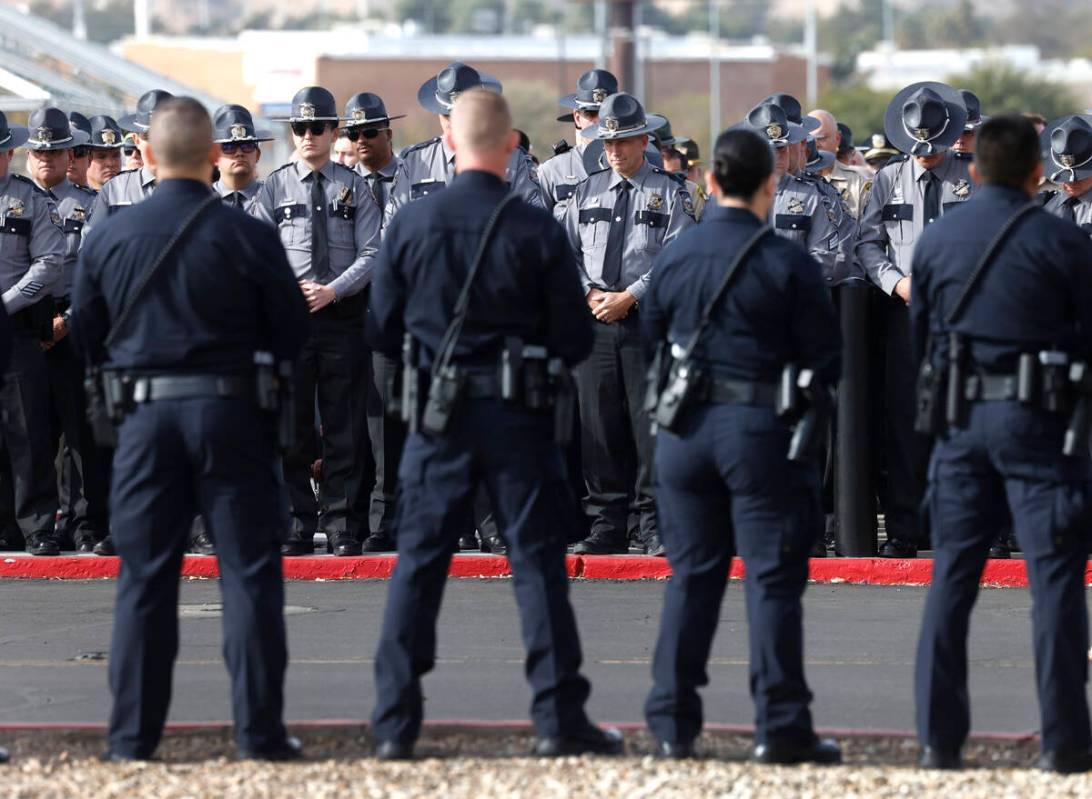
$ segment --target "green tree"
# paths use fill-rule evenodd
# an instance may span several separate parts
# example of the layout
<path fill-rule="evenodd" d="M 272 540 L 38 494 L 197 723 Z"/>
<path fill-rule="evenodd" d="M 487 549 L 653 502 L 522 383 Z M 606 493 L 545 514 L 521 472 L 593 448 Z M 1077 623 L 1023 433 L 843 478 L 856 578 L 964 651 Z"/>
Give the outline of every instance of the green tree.
<path fill-rule="evenodd" d="M 1036 112 L 1050 119 L 1072 112 L 1078 108 L 1078 103 L 1068 87 L 1029 75 L 1006 63 L 998 62 L 983 64 L 967 72 L 951 76 L 946 80 L 950 85 L 972 91 L 979 97 L 983 113 L 989 116 L 1009 113 Z"/>
<path fill-rule="evenodd" d="M 883 131 L 884 114 L 891 97 L 889 93 L 872 90 L 863 83 L 852 83 L 843 85 L 833 85 L 820 97 L 819 106 L 833 114 L 837 120 L 849 126 L 854 134 L 855 142 L 864 142 L 871 134 Z"/>

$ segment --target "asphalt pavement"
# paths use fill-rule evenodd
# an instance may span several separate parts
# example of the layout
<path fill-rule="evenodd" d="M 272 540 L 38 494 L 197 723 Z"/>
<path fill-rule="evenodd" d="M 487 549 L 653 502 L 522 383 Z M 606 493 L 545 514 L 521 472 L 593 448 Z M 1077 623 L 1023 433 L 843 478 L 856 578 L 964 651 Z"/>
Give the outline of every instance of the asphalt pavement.
<path fill-rule="evenodd" d="M 110 637 L 114 581 L 0 581 L 0 724 L 35 722 L 104 722 L 109 708 L 105 663 Z M 913 726 L 912 682 L 914 650 L 926 588 L 811 585 L 805 597 L 806 670 L 814 695 L 814 718 L 819 727 L 909 731 Z M 288 582 L 287 592 L 290 665 L 287 681 L 287 712 L 290 719 L 366 719 L 373 705 L 373 655 L 387 587 L 384 581 Z M 510 580 L 453 579 L 448 582 L 440 623 L 438 667 L 425 679 L 426 713 L 430 719 L 524 720 L 530 698 L 523 677 L 518 620 Z M 594 683 L 589 710 L 598 721 L 641 722 L 663 589 L 661 582 L 575 581 L 572 593 L 583 639 L 587 675 Z M 977 732 L 1028 732 L 1038 728 L 1030 634 L 1030 594 L 1024 589 L 982 589 L 973 620 L 969 647 L 974 728 Z M 222 660 L 217 582 L 187 579 L 182 586 L 182 645 L 176 671 L 171 721 L 214 721 L 230 719 L 228 679 Z M 748 725 L 754 720 L 748 691 L 746 626 L 742 583 L 733 582 L 725 599 L 705 693 L 707 722 Z"/>

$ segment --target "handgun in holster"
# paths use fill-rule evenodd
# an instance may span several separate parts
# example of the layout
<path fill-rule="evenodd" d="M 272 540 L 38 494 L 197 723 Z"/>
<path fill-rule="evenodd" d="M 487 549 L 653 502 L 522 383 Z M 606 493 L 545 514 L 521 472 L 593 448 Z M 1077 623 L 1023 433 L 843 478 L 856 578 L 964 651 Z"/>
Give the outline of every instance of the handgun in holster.
<path fill-rule="evenodd" d="M 785 408 L 785 417 L 796 415 L 797 419 L 792 431 L 787 456 L 788 460 L 795 462 L 813 461 L 818 457 L 826 443 L 833 406 L 833 398 L 830 390 L 812 369 L 798 369 L 790 364 L 783 373 L 781 391 L 790 402 Z M 789 393 L 789 384 L 795 374 L 795 391 Z"/>
<path fill-rule="evenodd" d="M 1068 353 L 1055 350 L 1038 352 L 1038 358 L 1041 376 L 1041 409 L 1049 413 L 1062 413 L 1069 409 L 1073 386 L 1070 379 L 1070 361 Z"/>
<path fill-rule="evenodd" d="M 466 374 L 454 364 L 448 364 L 435 371 L 431 378 L 426 401 L 420 422 L 420 430 L 428 435 L 441 436 L 447 433 L 463 394 L 466 381 Z"/>
<path fill-rule="evenodd" d="M 265 351 L 259 351 L 254 353 L 255 375 L 255 398 L 259 409 L 270 414 L 276 422 L 276 446 L 282 452 L 288 452 L 295 445 L 295 412 L 292 364 L 287 361 L 277 362 L 272 353 Z"/>
<path fill-rule="evenodd" d="M 696 360 L 686 357 L 681 347 L 674 345 L 670 352 L 670 363 L 665 383 L 660 393 L 653 417 L 656 426 L 672 432 L 680 431 L 687 413 L 698 401 L 706 384 L 706 375 L 704 370 Z"/>
<path fill-rule="evenodd" d="M 669 344 L 661 342 L 656 350 L 652 361 L 647 369 L 645 395 L 643 406 L 645 412 L 651 419 L 654 415 L 658 404 L 660 395 L 666 382 L 670 365 Z"/>
<path fill-rule="evenodd" d="M 388 403 L 386 410 L 389 416 L 399 419 L 407 425 L 409 432 L 416 432 L 419 418 L 420 373 L 417 365 L 418 355 L 417 342 L 409 332 L 404 334 L 402 346 L 400 367 L 387 376 L 390 383 L 387 388 Z"/>
<path fill-rule="evenodd" d="M 1089 453 L 1090 437 L 1092 430 L 1092 402 L 1089 397 L 1092 393 L 1092 376 L 1089 372 L 1088 364 L 1084 362 L 1075 362 L 1070 365 L 1068 378 L 1074 398 L 1073 409 L 1070 415 L 1063 441 L 1063 455 L 1067 457 L 1087 457 Z"/>
<path fill-rule="evenodd" d="M 507 337 L 501 354 L 500 371 L 500 387 L 501 399 L 508 404 L 519 405 L 527 409 L 541 411 L 550 409 L 553 404 L 553 388 L 551 384 L 550 356 L 546 347 L 539 345 L 526 345 L 522 339 L 515 337 Z"/>
<path fill-rule="evenodd" d="M 922 435 L 935 436 L 940 435 L 943 426 L 941 398 L 942 382 L 940 374 L 931 361 L 931 353 L 927 353 L 920 366 L 915 389 L 916 405 L 914 431 Z"/>
<path fill-rule="evenodd" d="M 968 400 L 966 394 L 966 364 L 967 356 L 965 342 L 963 336 L 952 330 L 949 334 L 949 344 L 945 412 L 945 420 L 948 426 L 959 427 L 964 427 L 966 423 Z"/>

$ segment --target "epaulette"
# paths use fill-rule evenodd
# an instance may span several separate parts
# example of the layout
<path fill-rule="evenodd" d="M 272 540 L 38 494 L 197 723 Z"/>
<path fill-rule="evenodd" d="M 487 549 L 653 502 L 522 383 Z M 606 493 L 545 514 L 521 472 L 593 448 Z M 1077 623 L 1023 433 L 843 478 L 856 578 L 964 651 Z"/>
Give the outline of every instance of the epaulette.
<path fill-rule="evenodd" d="M 13 173 L 13 177 L 17 180 L 28 185 L 37 193 L 43 196 L 52 198 L 53 197 L 52 193 L 40 187 L 29 178 L 23 175 Z"/>
<path fill-rule="evenodd" d="M 566 139 L 561 139 L 553 145 L 552 149 L 554 156 L 560 155 L 571 150 L 573 148 Z"/>
<path fill-rule="evenodd" d="M 1039 192 L 1036 199 L 1041 207 L 1045 207 L 1053 198 L 1059 194 L 1059 190 L 1048 190 Z"/>
<path fill-rule="evenodd" d="M 295 162 L 290 161 L 273 170 L 270 175 L 283 171 L 295 165 Z"/>
<path fill-rule="evenodd" d="M 340 169 L 347 172 L 351 175 L 356 177 L 360 177 L 360 173 L 357 172 L 353 169 L 337 162 L 331 161 L 331 162 L 335 167 L 336 169 Z"/>
<path fill-rule="evenodd" d="M 666 176 L 673 180 L 685 189 L 685 179 L 674 173 L 665 170 L 659 167 L 653 165 L 652 169 L 655 173 Z"/>
<path fill-rule="evenodd" d="M 441 137 L 435 137 L 433 138 L 405 148 L 400 152 L 399 157 L 404 158 L 409 154 L 416 151 L 421 150 L 434 145 L 441 141 Z"/>
<path fill-rule="evenodd" d="M 899 154 L 891 157 L 886 163 L 889 164 L 904 162 L 909 160 L 909 155 L 903 153 Z"/>
<path fill-rule="evenodd" d="M 97 197 L 98 192 L 88 186 L 83 186 L 76 184 L 71 184 L 76 188 L 92 197 Z"/>

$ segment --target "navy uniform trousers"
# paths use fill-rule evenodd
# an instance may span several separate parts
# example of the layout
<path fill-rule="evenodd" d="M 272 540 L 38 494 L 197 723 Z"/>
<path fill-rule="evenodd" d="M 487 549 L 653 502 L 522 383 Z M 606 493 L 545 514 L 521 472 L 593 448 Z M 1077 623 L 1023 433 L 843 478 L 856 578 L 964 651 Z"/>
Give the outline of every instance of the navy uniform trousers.
<path fill-rule="evenodd" d="M 436 625 L 449 565 L 479 485 L 485 485 L 500 531 L 507 543 L 526 654 L 526 673 L 532 689 L 531 717 L 540 736 L 559 736 L 583 730 L 588 723 L 583 707 L 591 688 L 580 672 L 582 656 L 575 618 L 571 607 L 565 559 L 567 534 L 577 522 L 578 506 L 568 487 L 560 453 L 552 438 L 553 416 L 503 405 L 498 399 L 464 400 L 446 437 L 430 437 L 417 432 L 409 436 L 401 459 L 395 527 L 398 558 L 391 580 L 375 665 L 377 703 L 371 719 L 376 740 L 412 744 L 418 737 L 424 711 L 420 678 L 434 667 L 436 649 Z"/>
<path fill-rule="evenodd" d="M 927 502 L 935 548 L 932 579 L 918 646 L 915 683 L 917 727 L 920 743 L 951 751 L 963 745 L 970 727 L 966 647 L 969 619 L 991 543 L 1010 509 L 1016 538 L 1023 549 L 1033 601 L 1032 620 L 1043 751 L 1087 750 L 1091 743 L 1086 695 L 1089 636 L 1084 583 L 1090 515 L 1089 458 L 1063 458 L 1061 451 L 1066 419 L 1012 402 L 975 402 L 970 408 L 967 426 L 938 437 L 930 463 Z"/>
<path fill-rule="evenodd" d="M 809 744 L 815 740 L 809 706 L 812 697 L 803 673 L 802 595 L 806 587 L 809 551 L 821 526 L 818 472 L 814 465 L 790 463 L 786 457 L 790 432 L 769 407 L 717 404 L 697 407 L 679 435 L 659 431 L 655 458 L 656 496 L 660 517 L 660 533 L 672 571 L 665 592 L 661 624 L 653 661 L 653 686 L 645 706 L 646 721 L 658 741 L 687 744 L 699 735 L 703 721 L 702 701 L 696 689 L 709 683 L 706 666 L 718 621 L 732 556 L 738 551 L 746 566 L 745 592 L 750 646 L 750 688 L 756 709 L 756 743 Z"/>
<path fill-rule="evenodd" d="M 178 604 L 180 571 L 193 517 L 201 512 L 216 548 L 221 576 L 225 660 L 231 676 L 236 745 L 245 750 L 262 751 L 281 744 L 285 738 L 282 714 L 287 651 L 283 615 L 284 593 L 279 545 L 287 524 L 287 508 L 272 441 L 272 428 L 249 401 L 232 397 L 157 401 L 137 407 L 119 426 L 111 499 L 112 532 L 121 562 L 108 676 L 114 699 L 108 734 L 110 751 L 129 757 L 149 757 L 158 744 L 170 701 L 173 665 L 179 645 Z"/>

